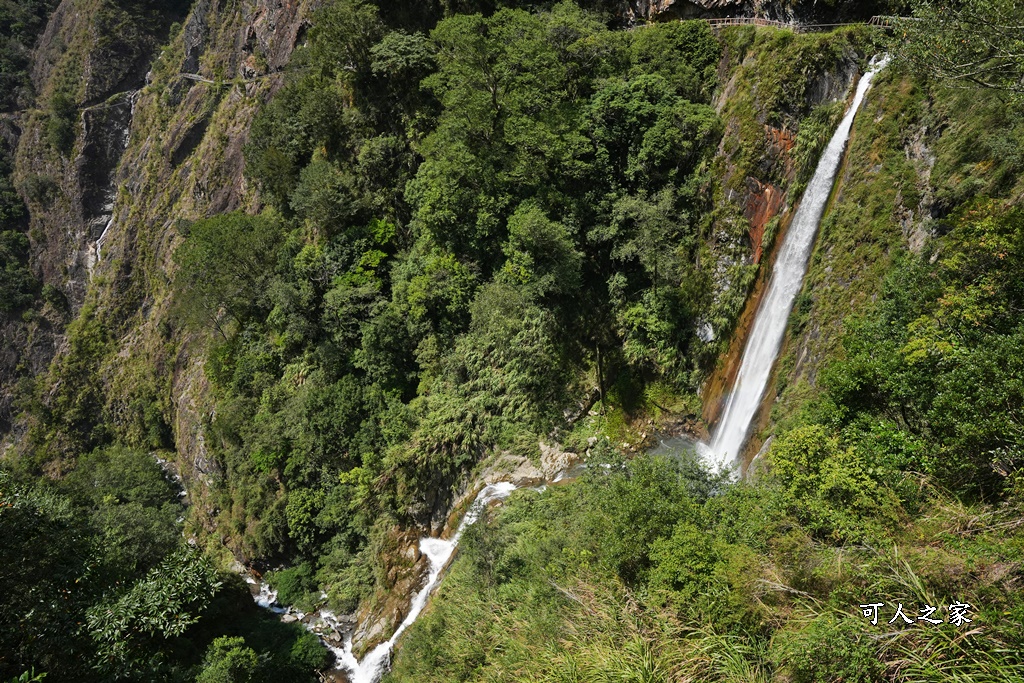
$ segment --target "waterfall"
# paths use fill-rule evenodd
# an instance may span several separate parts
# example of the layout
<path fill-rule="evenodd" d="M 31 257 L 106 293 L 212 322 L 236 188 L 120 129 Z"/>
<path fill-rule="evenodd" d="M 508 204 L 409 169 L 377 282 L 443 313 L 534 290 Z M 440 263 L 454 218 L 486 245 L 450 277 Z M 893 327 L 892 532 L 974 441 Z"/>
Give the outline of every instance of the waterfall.
<path fill-rule="evenodd" d="M 761 402 L 774 362 L 781 346 L 787 322 L 795 299 L 801 288 L 817 231 L 837 173 L 855 116 L 875 75 L 889 61 L 885 58 L 879 61 L 873 60 L 871 67 L 860 80 L 850 107 L 822 155 L 779 251 L 767 292 L 759 307 L 743 353 L 739 371 L 709 448 L 703 454 L 717 470 L 733 467 L 747 438 L 751 423 Z"/>
<path fill-rule="evenodd" d="M 464 516 L 453 536 L 448 540 L 429 537 L 421 538 L 419 544 L 421 551 L 428 561 L 426 581 L 412 598 L 409 611 L 403 621 L 388 640 L 378 645 L 360 660 L 354 656 L 352 636 L 347 636 L 342 647 L 337 647 L 324 637 L 324 628 L 336 634 L 347 631 L 336 614 L 327 609 L 318 609 L 307 618 L 307 614 L 290 607 L 283 607 L 277 603 L 277 592 L 264 582 L 258 582 L 251 576 L 245 577 L 248 583 L 259 587 L 252 597 L 259 606 L 283 616 L 286 621 L 302 621 L 307 629 L 317 634 L 326 647 L 335 654 L 337 668 L 345 671 L 350 683 L 375 683 L 389 670 L 392 652 L 397 640 L 422 612 L 431 594 L 441 580 L 443 571 L 452 557 L 465 528 L 478 520 L 492 502 L 507 498 L 518 486 L 509 482 L 499 482 L 484 487 L 478 494 Z"/>
<path fill-rule="evenodd" d="M 352 651 L 351 635 L 346 641 L 344 648 L 333 648 L 340 667 L 347 669 L 352 683 L 375 683 L 389 668 L 392 650 L 399 637 L 417 618 L 425 606 L 428 598 L 440 579 L 442 572 L 452 556 L 464 529 L 475 522 L 493 501 L 504 499 L 518 487 L 510 483 L 503 482 L 486 486 L 482 489 L 465 515 L 453 537 L 447 540 L 427 537 L 420 540 L 420 550 L 428 558 L 429 566 L 426 582 L 413 598 L 408 614 L 390 638 L 365 655 L 362 661 L 357 661 Z"/>

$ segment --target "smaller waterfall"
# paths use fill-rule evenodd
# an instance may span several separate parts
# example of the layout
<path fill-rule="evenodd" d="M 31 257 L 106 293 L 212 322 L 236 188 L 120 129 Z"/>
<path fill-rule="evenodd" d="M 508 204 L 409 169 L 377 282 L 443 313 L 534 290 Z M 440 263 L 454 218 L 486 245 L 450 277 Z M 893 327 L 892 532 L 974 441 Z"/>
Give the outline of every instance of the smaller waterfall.
<path fill-rule="evenodd" d="M 747 438 L 751 423 L 761 402 L 774 362 L 781 346 L 787 323 L 795 298 L 801 289 L 815 237 L 839 167 L 854 118 L 875 75 L 888 62 L 887 58 L 873 63 L 858 84 L 853 101 L 822 156 L 781 246 L 766 295 L 760 305 L 742 356 L 740 369 L 709 448 L 701 453 L 711 466 L 717 469 L 733 467 Z"/>
<path fill-rule="evenodd" d="M 380 644 L 359 661 L 353 656 L 351 636 L 347 639 L 344 648 L 333 649 L 340 665 L 349 671 L 351 683 L 376 683 L 389 667 L 392 650 L 399 637 L 416 619 L 424 608 L 431 593 L 441 578 L 442 572 L 454 553 L 464 529 L 475 522 L 483 513 L 491 502 L 504 499 L 517 488 L 514 484 L 503 482 L 487 486 L 480 491 L 452 538 L 445 540 L 428 537 L 420 539 L 420 550 L 428 558 L 429 566 L 426 582 L 413 598 L 408 614 L 388 641 Z"/>
<path fill-rule="evenodd" d="M 409 612 L 389 640 L 377 646 L 360 661 L 354 655 L 351 634 L 346 638 L 341 648 L 333 644 L 340 642 L 333 637 L 351 629 L 336 614 L 325 608 L 306 614 L 290 606 L 282 606 L 277 601 L 277 592 L 266 583 L 258 581 L 253 576 L 246 576 L 246 581 L 253 586 L 253 599 L 259 606 L 279 615 L 287 622 L 302 622 L 307 629 L 319 636 L 324 645 L 335 654 L 337 669 L 345 671 L 350 683 L 376 683 L 389 669 L 393 648 L 402 634 L 420 615 L 454 553 L 464 530 L 478 520 L 492 502 L 505 499 L 520 486 L 509 482 L 499 482 L 484 487 L 477 495 L 461 521 L 454 535 L 448 540 L 426 537 L 419 540 L 420 551 L 429 560 L 424 583 L 412 598 Z M 555 480 L 573 477 L 574 467 L 557 472 Z M 542 491 L 547 485 L 532 487 L 532 490 Z M 327 595 L 322 593 L 321 598 L 326 600 Z"/>

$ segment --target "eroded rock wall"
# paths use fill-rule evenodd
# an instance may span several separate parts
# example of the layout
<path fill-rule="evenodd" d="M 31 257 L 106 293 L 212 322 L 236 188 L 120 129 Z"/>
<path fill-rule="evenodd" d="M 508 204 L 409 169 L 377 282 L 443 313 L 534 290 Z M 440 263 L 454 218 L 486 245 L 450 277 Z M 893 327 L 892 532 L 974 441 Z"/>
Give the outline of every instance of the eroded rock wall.
<path fill-rule="evenodd" d="M 303 40 L 316 0 L 244 0 L 235 4 L 199 0 L 162 35 L 131 33 L 105 40 L 111 22 L 107 0 L 65 0 L 53 14 L 40 44 L 32 71 L 40 107 L 23 115 L 17 155 L 17 180 L 30 209 L 33 265 L 59 300 L 46 305 L 31 325 L 3 332 L 17 351 L 0 357 L 0 416 L 9 415 L 11 387 L 29 351 L 42 409 L 27 419 L 39 421 L 73 403 L 79 418 L 62 440 L 60 421 L 37 431 L 58 435 L 41 443 L 27 443 L 23 437 L 32 424 L 15 424 L 7 439 L 24 451 L 35 449 L 40 460 L 69 463 L 93 442 L 73 435 L 87 432 L 89 419 L 111 425 L 113 439 L 139 449 L 176 449 L 179 471 L 194 484 L 217 474 L 217 464 L 206 453 L 203 427 L 211 421 L 209 389 L 197 342 L 173 324 L 168 295 L 174 249 L 182 237 L 183 223 L 234 209 L 259 210 L 259 198 L 243 179 L 243 150 L 253 116 L 282 83 L 292 52 Z M 74 141 L 63 151 L 53 146 L 51 104 L 61 94 L 75 105 Z M 90 378 L 86 400 L 72 394 L 74 381 L 62 381 L 73 367 Z M 91 337 L 88 350 L 76 342 L 76 326 L 104 331 Z M 201 503 L 201 486 L 191 498 Z M 68 465 L 55 465 L 54 475 Z"/>
<path fill-rule="evenodd" d="M 0 355 L 0 450 L 23 433 L 14 423 L 17 385 L 29 379 L 41 375 L 64 342 L 63 330 L 84 304 L 96 241 L 108 224 L 114 201 L 114 176 L 127 142 L 134 99 L 158 45 L 163 41 L 175 14 L 165 9 L 145 10 L 145 20 L 109 0 L 64 0 L 56 6 L 38 40 L 29 71 L 32 85 L 19 100 L 21 109 L 3 115 L 3 142 L 15 160 L 13 179 L 29 210 L 27 229 L 31 245 L 31 266 L 44 287 L 35 307 L 4 319 L 0 328 L 5 350 Z"/>
<path fill-rule="evenodd" d="M 717 201 L 716 218 L 712 227 L 713 253 L 716 259 L 715 276 L 717 320 L 710 320 L 713 334 L 722 341 L 720 362 L 703 387 L 703 422 L 711 428 L 717 419 L 726 393 L 733 382 L 753 318 L 771 271 L 773 249 L 793 216 L 802 188 L 796 181 L 799 169 L 795 155 L 798 135 L 805 118 L 818 107 L 847 99 L 858 76 L 862 57 L 851 42 L 817 34 L 772 42 L 775 29 L 764 29 L 742 54 L 725 53 L 719 73 L 722 83 L 715 104 L 726 125 L 717 161 L 723 195 Z M 787 89 L 774 92 L 767 86 L 773 71 L 785 68 Z"/>

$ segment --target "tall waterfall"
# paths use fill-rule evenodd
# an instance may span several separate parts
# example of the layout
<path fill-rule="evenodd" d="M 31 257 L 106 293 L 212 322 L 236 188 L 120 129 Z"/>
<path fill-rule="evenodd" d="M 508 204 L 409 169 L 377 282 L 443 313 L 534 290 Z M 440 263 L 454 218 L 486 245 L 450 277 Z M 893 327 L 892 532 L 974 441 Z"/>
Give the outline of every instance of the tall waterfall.
<path fill-rule="evenodd" d="M 802 286 L 814 240 L 838 170 L 854 119 L 874 76 L 888 61 L 884 59 L 873 64 L 859 81 L 853 101 L 822 156 L 781 246 L 767 292 L 759 307 L 744 350 L 739 371 L 706 456 L 711 460 L 710 464 L 720 469 L 734 465 L 747 438 L 751 423 L 759 406 L 775 360 L 781 346 L 786 326 L 795 298 Z"/>

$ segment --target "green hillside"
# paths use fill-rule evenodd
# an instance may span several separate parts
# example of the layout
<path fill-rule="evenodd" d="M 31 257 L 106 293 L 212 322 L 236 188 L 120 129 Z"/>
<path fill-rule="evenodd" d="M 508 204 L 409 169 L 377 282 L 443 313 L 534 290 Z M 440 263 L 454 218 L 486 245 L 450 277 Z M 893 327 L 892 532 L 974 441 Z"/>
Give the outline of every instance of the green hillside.
<path fill-rule="evenodd" d="M 1024 441 L 1022 365 L 1024 138 L 1020 10 L 1011 0 L 954 3 L 824 3 L 444 2 L 155 3 L 132 0 L 0 1 L 0 109 L 0 583 L 9 599 L 0 613 L 0 680 L 201 681 L 346 680 L 311 627 L 326 609 L 342 621 L 325 642 L 361 655 L 388 638 L 405 616 L 426 567 L 417 539 L 451 535 L 474 493 L 495 480 L 529 483 L 466 530 L 453 563 L 423 614 L 399 640 L 386 681 L 1016 681 L 1024 679 L 1020 448 Z M 707 471 L 697 454 L 647 455 L 662 435 L 708 438 L 777 252 L 815 167 L 872 56 L 891 54 L 860 108 L 748 451 L 759 454 L 741 482 Z M 258 608 L 243 577 L 273 586 L 286 617 Z M 739 14 L 792 25 L 713 27 L 701 18 Z M 580 460 L 572 481 L 551 482 L 557 469 Z M 872 14 L 908 15 L 871 27 Z"/>

